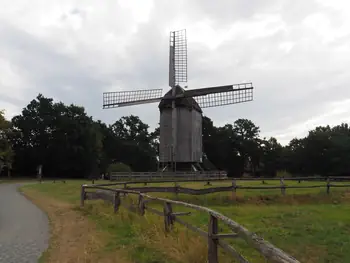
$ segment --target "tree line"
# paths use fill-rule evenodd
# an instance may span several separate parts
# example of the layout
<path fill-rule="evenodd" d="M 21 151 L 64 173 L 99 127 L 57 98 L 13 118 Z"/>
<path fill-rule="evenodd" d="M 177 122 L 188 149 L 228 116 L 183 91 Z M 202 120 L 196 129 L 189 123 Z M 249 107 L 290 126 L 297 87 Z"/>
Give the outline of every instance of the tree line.
<path fill-rule="evenodd" d="M 141 121 L 139 117 L 132 115 L 122 117 L 110 125 L 106 124 L 87 115 L 85 108 L 75 105 L 66 105 L 61 102 L 56 102 L 40 94 L 23 109 L 21 113 L 10 120 L 5 119 L 4 112 L 0 112 L 0 170 L 3 176 L 10 171 L 13 176 L 31 176 L 36 175 L 38 165 L 42 165 L 44 177 L 85 178 L 92 178 L 108 171 L 112 164 L 122 164 L 130 170 L 135 172 L 156 171 L 158 167 L 157 160 L 158 155 L 159 127 L 152 132 L 147 124 Z M 347 175 L 350 167 L 350 127 L 345 123 L 333 127 L 327 126 L 320 126 L 310 131 L 306 137 L 292 139 L 288 145 L 283 146 L 274 138 L 261 138 L 259 127 L 248 119 L 238 119 L 233 123 L 219 127 L 215 126 L 210 118 L 203 116 L 203 154 L 207 169 L 227 170 L 229 176 L 240 176 L 244 175 L 273 177 L 277 175 L 278 171 L 282 171 L 299 176 L 319 175 L 323 176 L 334 175 Z"/>

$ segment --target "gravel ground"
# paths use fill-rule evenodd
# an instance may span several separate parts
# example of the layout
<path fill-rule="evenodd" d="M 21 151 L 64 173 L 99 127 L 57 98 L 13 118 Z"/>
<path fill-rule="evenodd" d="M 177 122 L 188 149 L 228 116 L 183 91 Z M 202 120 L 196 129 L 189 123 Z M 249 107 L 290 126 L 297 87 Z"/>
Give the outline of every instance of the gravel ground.
<path fill-rule="evenodd" d="M 49 225 L 47 216 L 38 208 L 17 191 L 17 189 L 21 184 L 0 184 L 0 263 L 36 263 L 42 252 L 47 249 L 49 236 Z"/>

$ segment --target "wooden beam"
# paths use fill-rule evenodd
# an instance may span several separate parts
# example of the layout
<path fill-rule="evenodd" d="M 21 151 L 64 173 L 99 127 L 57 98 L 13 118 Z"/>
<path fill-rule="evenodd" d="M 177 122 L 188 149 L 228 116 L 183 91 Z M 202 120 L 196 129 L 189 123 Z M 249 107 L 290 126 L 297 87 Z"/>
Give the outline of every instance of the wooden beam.
<path fill-rule="evenodd" d="M 214 236 L 218 234 L 218 220 L 215 216 L 210 214 L 209 220 L 208 231 L 208 263 L 218 263 L 218 239 Z"/>
<path fill-rule="evenodd" d="M 173 212 L 172 215 L 174 216 L 178 216 L 189 215 L 192 213 L 190 212 Z"/>
<path fill-rule="evenodd" d="M 231 233 L 229 234 L 217 234 L 213 236 L 216 238 L 237 238 L 240 236 L 236 233 Z"/>

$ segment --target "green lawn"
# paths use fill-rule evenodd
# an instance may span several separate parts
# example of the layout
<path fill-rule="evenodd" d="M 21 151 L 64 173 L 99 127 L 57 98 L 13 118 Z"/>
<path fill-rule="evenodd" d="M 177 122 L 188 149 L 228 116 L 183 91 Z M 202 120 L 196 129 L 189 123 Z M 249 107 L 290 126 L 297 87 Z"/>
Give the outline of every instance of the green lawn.
<path fill-rule="evenodd" d="M 0 178 L 0 184 L 11 183 L 24 183 L 33 182 L 37 182 L 37 180 L 24 178 L 22 179 L 18 178 L 12 179 L 4 178 Z"/>
<path fill-rule="evenodd" d="M 232 200 L 230 192 L 212 194 L 204 196 L 194 196 L 169 194 L 150 194 L 152 195 L 187 201 L 210 207 L 220 212 L 246 227 L 251 231 L 257 233 L 276 246 L 293 255 L 302 262 L 350 262 L 350 250 L 346 249 L 350 244 L 350 210 L 349 201 L 350 194 L 347 188 L 333 188 L 330 195 L 326 194 L 325 182 L 292 182 L 286 181 L 286 185 L 324 185 L 324 187 L 311 189 L 287 189 L 286 196 L 282 196 L 279 189 L 275 190 L 246 190 L 238 189 L 237 194 L 237 200 Z M 152 263 L 161 262 L 205 262 L 205 240 L 180 227 L 169 236 L 165 237 L 162 233 L 162 220 L 159 216 L 146 214 L 144 218 L 121 209 L 117 215 L 113 214 L 111 206 L 102 202 L 87 201 L 84 209 L 77 208 L 99 224 L 101 231 L 108 231 L 114 235 L 106 249 L 107 251 L 117 248 L 126 248 L 132 261 Z M 47 182 L 42 184 L 24 186 L 67 202 L 79 204 L 80 188 L 82 181 L 67 181 L 67 184 Z M 232 245 L 252 262 L 265 262 L 263 258 L 255 251 L 247 246 L 243 241 L 235 240 Z M 207 215 L 200 213 L 195 213 L 183 218 L 190 222 L 205 229 L 208 220 Z M 193 183 L 180 183 L 181 186 L 195 188 L 209 187 L 203 181 Z M 262 185 L 261 182 L 239 182 L 238 185 Z M 234 262 L 223 254 L 220 262 Z M 274 185 L 279 185 L 279 181 L 267 181 L 265 186 Z M 230 185 L 230 182 L 217 182 L 210 186 L 225 185 Z M 174 211 L 187 211 L 185 208 L 175 207 Z M 166 184 L 155 184 L 160 186 Z"/>

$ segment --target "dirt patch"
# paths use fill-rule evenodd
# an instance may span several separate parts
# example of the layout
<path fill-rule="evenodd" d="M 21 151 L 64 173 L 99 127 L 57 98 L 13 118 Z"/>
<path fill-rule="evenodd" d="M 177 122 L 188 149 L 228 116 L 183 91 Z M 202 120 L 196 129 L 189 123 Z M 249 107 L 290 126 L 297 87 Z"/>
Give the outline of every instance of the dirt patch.
<path fill-rule="evenodd" d="M 108 235 L 97 230 L 96 224 L 77 211 L 75 206 L 40 194 L 33 190 L 25 189 L 23 192 L 25 196 L 35 203 L 40 208 L 47 213 L 50 221 L 50 230 L 51 234 L 49 248 L 43 255 L 40 262 L 51 263 L 83 263 L 98 262 L 107 263 L 112 262 L 129 263 L 126 255 L 121 251 L 117 251 L 109 254 L 104 253 L 104 247 L 108 240 Z"/>

